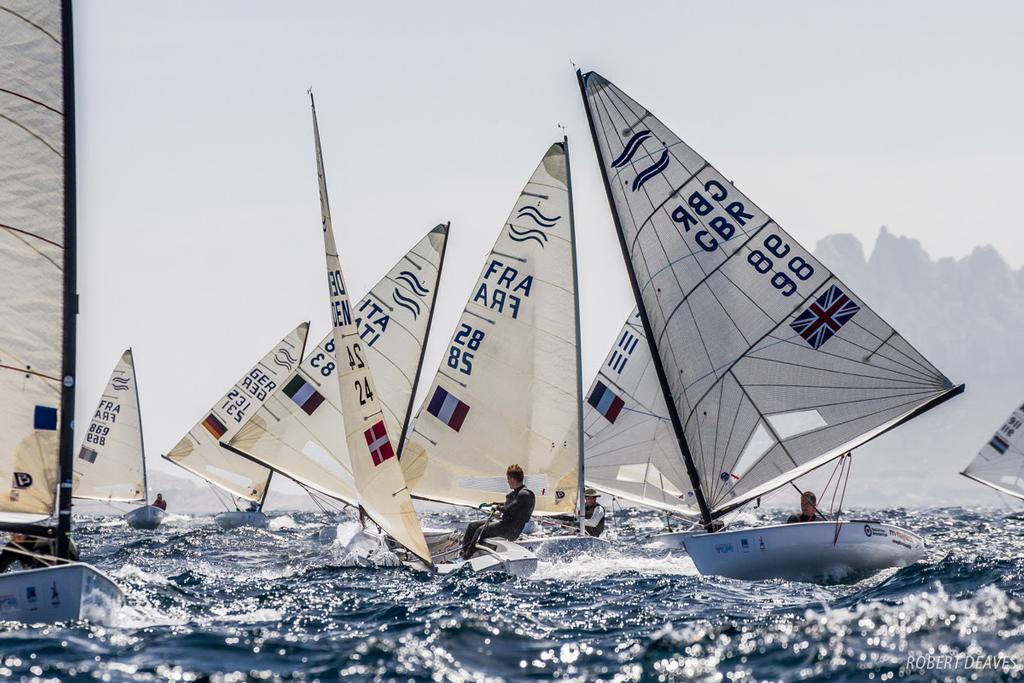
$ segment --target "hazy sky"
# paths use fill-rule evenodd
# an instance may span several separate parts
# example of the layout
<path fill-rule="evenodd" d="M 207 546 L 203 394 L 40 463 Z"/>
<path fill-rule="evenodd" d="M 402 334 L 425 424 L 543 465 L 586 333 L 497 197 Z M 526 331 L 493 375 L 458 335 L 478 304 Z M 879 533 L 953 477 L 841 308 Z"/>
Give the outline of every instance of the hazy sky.
<path fill-rule="evenodd" d="M 123 348 L 135 347 L 148 454 L 164 454 L 248 366 L 301 320 L 312 320 L 311 340 L 323 337 L 329 323 L 307 87 L 316 92 L 335 227 L 347 280 L 358 297 L 434 224 L 451 220 L 451 241 L 423 380 L 427 386 L 483 261 L 522 185 L 564 124 L 569 134 L 580 254 L 585 386 L 605 355 L 632 302 L 570 61 L 602 73 L 663 120 L 808 247 L 830 232 L 853 232 L 870 246 L 880 225 L 920 240 L 931 255 L 961 257 L 980 244 L 993 244 L 1015 268 L 1024 263 L 1024 217 L 1016 205 L 1024 156 L 1023 3 L 517 2 L 513 3 L 159 2 L 92 0 L 76 3 L 81 301 L 78 412 L 88 416 Z"/>

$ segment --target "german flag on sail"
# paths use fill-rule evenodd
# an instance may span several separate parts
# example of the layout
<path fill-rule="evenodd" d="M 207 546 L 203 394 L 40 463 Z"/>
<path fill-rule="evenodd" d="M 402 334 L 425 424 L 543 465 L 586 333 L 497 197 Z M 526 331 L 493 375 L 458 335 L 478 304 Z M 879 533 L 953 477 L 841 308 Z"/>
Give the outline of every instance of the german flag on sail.
<path fill-rule="evenodd" d="M 624 405 L 623 399 L 616 395 L 605 385 L 601 382 L 597 381 L 593 390 L 587 402 L 592 406 L 610 422 L 614 423 Z"/>
<path fill-rule="evenodd" d="M 300 375 L 296 374 L 285 386 L 283 390 L 286 395 L 308 415 L 312 415 L 324 400 L 324 396 L 318 393 L 311 384 L 306 381 Z"/>
<path fill-rule="evenodd" d="M 201 423 L 204 428 L 218 441 L 227 431 L 226 427 L 215 415 L 211 413 Z"/>

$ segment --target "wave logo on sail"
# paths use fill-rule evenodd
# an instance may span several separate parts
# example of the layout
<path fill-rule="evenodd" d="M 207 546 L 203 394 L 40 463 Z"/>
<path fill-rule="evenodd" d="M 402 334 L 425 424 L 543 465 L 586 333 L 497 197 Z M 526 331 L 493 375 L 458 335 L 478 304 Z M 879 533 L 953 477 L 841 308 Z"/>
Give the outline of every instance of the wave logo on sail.
<path fill-rule="evenodd" d="M 860 306 L 850 299 L 837 285 L 833 285 L 794 320 L 790 323 L 790 327 L 800 335 L 813 349 L 818 349 L 841 329 L 860 310 Z"/>
<path fill-rule="evenodd" d="M 626 144 L 619 156 L 611 162 L 612 168 L 622 168 L 630 163 L 645 141 L 653 136 L 650 130 L 643 130 L 634 134 Z M 656 162 L 639 172 L 632 182 L 631 188 L 634 193 L 642 188 L 648 181 L 660 174 L 667 168 L 670 162 L 670 157 L 667 150 L 663 150 L 662 154 Z"/>
<path fill-rule="evenodd" d="M 429 289 L 419 281 L 413 273 L 409 271 L 401 271 L 395 279 L 398 280 L 408 286 L 412 291 L 421 296 L 425 296 L 429 293 Z"/>
<path fill-rule="evenodd" d="M 395 303 L 409 311 L 413 316 L 414 320 L 417 319 L 421 311 L 419 303 L 415 300 L 402 293 L 397 287 L 393 293 L 393 299 Z"/>
<path fill-rule="evenodd" d="M 518 227 L 509 223 L 509 238 L 517 242 L 535 241 L 543 248 L 548 240 L 548 236 L 541 228 Z M 527 205 L 520 208 L 516 214 L 518 219 L 528 219 L 537 225 L 544 228 L 553 228 L 562 216 L 548 217 L 535 207 Z"/>
<path fill-rule="evenodd" d="M 111 380 L 111 382 L 115 391 L 129 391 L 129 380 L 126 378 L 120 377 L 116 377 Z"/>
<path fill-rule="evenodd" d="M 517 213 L 517 218 L 527 218 L 531 220 L 541 227 L 550 228 L 554 227 L 561 216 L 549 217 L 545 216 L 539 209 L 531 205 L 527 205 L 520 208 Z"/>
<path fill-rule="evenodd" d="M 290 352 L 286 349 L 283 348 L 278 350 L 273 359 L 273 362 L 277 365 L 287 370 L 291 370 L 292 367 L 298 363 L 298 360 L 292 356 Z"/>

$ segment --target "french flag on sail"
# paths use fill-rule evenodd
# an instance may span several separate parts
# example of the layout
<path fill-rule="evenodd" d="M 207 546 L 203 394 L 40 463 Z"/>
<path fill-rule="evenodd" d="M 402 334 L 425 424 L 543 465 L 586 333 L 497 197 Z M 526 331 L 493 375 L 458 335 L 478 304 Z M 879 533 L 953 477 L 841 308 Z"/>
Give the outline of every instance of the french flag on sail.
<path fill-rule="evenodd" d="M 428 412 L 442 422 L 458 433 L 470 409 L 468 405 L 438 385 L 427 407 Z"/>
<path fill-rule="evenodd" d="M 610 422 L 614 423 L 624 405 L 623 399 L 614 394 L 608 387 L 598 380 L 587 402 L 592 406 Z"/>
<path fill-rule="evenodd" d="M 1003 454 L 1008 450 L 1009 444 L 1002 438 L 998 435 L 994 435 L 990 442 L 990 446 L 998 452 L 998 453 Z"/>

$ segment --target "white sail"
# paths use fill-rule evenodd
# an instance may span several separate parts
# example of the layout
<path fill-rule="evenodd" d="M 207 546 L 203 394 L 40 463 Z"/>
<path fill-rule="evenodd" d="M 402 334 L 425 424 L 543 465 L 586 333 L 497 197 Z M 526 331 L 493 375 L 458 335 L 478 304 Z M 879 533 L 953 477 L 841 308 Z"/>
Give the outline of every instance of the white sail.
<path fill-rule="evenodd" d="M 961 391 L 797 242 L 706 161 L 651 114 L 595 72 L 580 80 L 597 152 L 641 316 L 657 361 L 656 366 L 691 484 L 684 494 L 693 495 L 706 521 L 771 490 L 853 448 Z"/>
<path fill-rule="evenodd" d="M 309 323 L 302 323 L 285 337 L 235 383 L 227 393 L 212 406 L 165 457 L 175 463 L 239 498 L 262 503 L 272 471 L 265 467 L 222 448 L 218 442 L 229 440 L 254 413 L 277 391 L 283 386 L 283 382 L 298 365 L 303 355 Z"/>
<path fill-rule="evenodd" d="M 1015 410 L 965 469 L 961 474 L 1016 498 L 1024 499 L 1024 404 Z"/>
<path fill-rule="evenodd" d="M 146 477 L 139 400 L 132 350 L 125 351 L 116 366 L 94 412 L 75 461 L 73 495 L 77 498 L 125 502 L 140 502 L 146 500 Z"/>
<path fill-rule="evenodd" d="M 302 362 L 299 368 L 284 381 L 284 389 L 270 398 L 240 429 L 227 445 L 233 450 L 253 459 L 311 489 L 353 505 L 358 501 L 344 430 L 338 428 L 343 422 L 338 381 L 333 376 L 337 366 L 333 330 Z M 357 305 L 355 322 L 374 371 L 388 434 L 401 434 L 408 417 L 430 325 L 448 233 L 447 225 L 439 225 L 422 238 Z"/>
<path fill-rule="evenodd" d="M 684 492 L 691 488 L 683 460 L 676 440 L 638 311 L 634 309 L 618 334 L 615 342 L 591 385 L 584 408 L 584 438 L 586 484 L 636 504 L 685 515 L 694 515 L 698 512 Z"/>
<path fill-rule="evenodd" d="M 504 471 L 513 462 L 523 467 L 527 485 L 535 492 L 537 513 L 572 513 L 577 499 L 579 438 L 577 354 L 572 232 L 570 226 L 570 196 L 565 145 L 557 142 L 548 150 L 519 197 L 483 267 L 410 434 L 402 461 L 407 480 L 417 496 L 448 503 L 472 506 L 501 499 L 508 490 Z"/>
<path fill-rule="evenodd" d="M 53 513 L 57 484 L 63 354 L 66 321 L 72 327 L 74 314 L 64 308 L 65 266 L 73 266 L 72 256 L 65 254 L 65 117 L 61 3 L 52 1 L 0 1 L 0 233 L 0 489 L 0 518 L 10 520 L 46 517 Z"/>
<path fill-rule="evenodd" d="M 359 506 L 389 536 L 432 567 L 431 557 L 386 424 L 384 410 L 371 369 L 367 346 L 355 321 L 343 275 L 332 226 L 315 106 L 312 111 L 324 242 L 335 347 L 339 361 L 335 374 L 339 385 L 342 420 Z"/>

